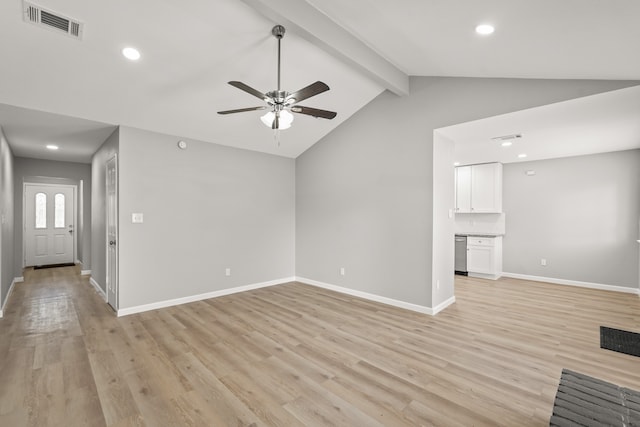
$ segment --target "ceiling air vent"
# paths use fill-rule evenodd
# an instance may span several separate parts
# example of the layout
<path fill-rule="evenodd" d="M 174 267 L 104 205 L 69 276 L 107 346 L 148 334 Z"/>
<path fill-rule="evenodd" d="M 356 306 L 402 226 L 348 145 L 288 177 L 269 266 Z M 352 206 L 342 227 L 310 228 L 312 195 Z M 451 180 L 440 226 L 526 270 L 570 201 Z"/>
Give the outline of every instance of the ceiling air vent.
<path fill-rule="evenodd" d="M 64 34 L 77 39 L 81 39 L 83 30 L 83 23 L 78 21 L 29 2 L 25 1 L 23 3 L 23 21 Z"/>
<path fill-rule="evenodd" d="M 512 134 L 510 135 L 506 135 L 494 137 L 491 138 L 491 140 L 500 141 L 506 141 L 511 140 L 518 139 L 522 138 L 522 134 Z"/>

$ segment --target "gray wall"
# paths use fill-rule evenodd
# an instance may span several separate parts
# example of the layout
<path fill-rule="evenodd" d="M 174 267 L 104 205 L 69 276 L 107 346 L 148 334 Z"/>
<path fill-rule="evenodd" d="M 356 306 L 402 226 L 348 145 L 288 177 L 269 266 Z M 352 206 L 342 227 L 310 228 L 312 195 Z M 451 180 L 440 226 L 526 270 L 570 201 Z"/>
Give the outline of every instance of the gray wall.
<path fill-rule="evenodd" d="M 503 189 L 504 209 L 506 216 L 506 235 L 504 239 L 504 272 L 638 288 L 638 219 L 640 215 L 640 149 L 602 154 L 509 164 L 504 165 Z M 540 258 L 547 259 L 547 267 L 540 265 Z M 529 169 L 537 173 L 530 177 L 524 173 Z"/>
<path fill-rule="evenodd" d="M 433 145 L 434 129 L 459 123 L 634 85 L 639 82 L 574 81 L 548 80 L 415 77 L 410 80 L 410 95 L 402 98 L 385 92 L 296 159 L 296 275 L 303 277 L 432 308 L 432 267 L 433 251 L 442 251 L 452 258 L 448 246 L 433 247 L 433 228 L 439 226 L 440 216 L 433 216 Z M 339 276 L 339 267 L 346 267 L 346 276 Z"/>
<path fill-rule="evenodd" d="M 176 146 L 179 138 L 121 126 L 119 141 L 119 309 L 291 277 L 295 276 L 295 209 L 295 163 L 292 159 L 232 148 L 199 141 L 188 141 L 189 147 L 182 151 Z M 144 224 L 131 224 L 131 213 L 144 213 Z M 265 144 L 273 143 L 272 138 L 265 134 Z M 231 268 L 232 276 L 225 277 L 225 268 Z"/>
<path fill-rule="evenodd" d="M 14 221 L 14 157 L 2 130 L 0 126 L 0 309 L 4 306 L 11 284 L 14 278 L 20 275 L 18 270 L 14 270 L 14 229 L 13 225 Z"/>
<path fill-rule="evenodd" d="M 59 184 L 70 184 L 78 186 L 78 222 L 76 226 L 78 243 L 78 259 L 82 264 L 82 269 L 87 270 L 91 268 L 91 234 L 88 229 L 91 219 L 91 166 L 88 164 L 15 157 L 15 215 L 14 219 L 15 229 L 15 236 L 14 249 L 15 253 L 14 264 L 15 271 L 21 272 L 24 260 L 23 233 L 23 185 L 25 181 L 33 182 Z M 83 194 L 79 193 L 82 188 Z"/>
<path fill-rule="evenodd" d="M 91 252 L 92 278 L 106 294 L 106 184 L 106 163 L 118 153 L 119 141 L 119 128 L 117 128 L 102 145 L 92 157 L 91 170 L 91 233 L 92 237 L 91 244 Z"/>

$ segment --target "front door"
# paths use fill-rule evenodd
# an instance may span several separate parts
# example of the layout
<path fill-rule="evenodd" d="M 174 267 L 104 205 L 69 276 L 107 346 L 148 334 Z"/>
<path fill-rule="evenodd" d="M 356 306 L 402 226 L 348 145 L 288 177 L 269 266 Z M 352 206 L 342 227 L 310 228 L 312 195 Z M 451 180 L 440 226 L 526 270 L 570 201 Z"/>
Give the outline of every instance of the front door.
<path fill-rule="evenodd" d="M 36 266 L 67 263 L 72 263 L 74 259 L 75 226 L 74 221 L 74 186 L 69 186 L 38 184 L 25 184 L 25 215 L 24 219 L 25 245 L 25 266 Z"/>

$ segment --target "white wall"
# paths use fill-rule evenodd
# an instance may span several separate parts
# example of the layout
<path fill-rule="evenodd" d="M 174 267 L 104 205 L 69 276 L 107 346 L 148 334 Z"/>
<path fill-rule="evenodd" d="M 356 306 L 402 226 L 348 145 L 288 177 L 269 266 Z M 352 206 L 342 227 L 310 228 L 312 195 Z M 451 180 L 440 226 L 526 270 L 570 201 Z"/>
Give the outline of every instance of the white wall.
<path fill-rule="evenodd" d="M 504 272 L 633 288 L 638 288 L 638 219 L 640 215 L 640 149 L 601 154 L 508 164 L 504 164 L 503 196 L 506 215 L 506 234 L 504 238 Z M 526 176 L 526 170 L 535 170 L 535 176 Z M 547 266 L 541 266 L 541 257 L 547 259 Z"/>
<path fill-rule="evenodd" d="M 119 307 L 123 309 L 248 285 L 294 277 L 295 189 L 294 176 L 295 164 L 293 159 L 227 147 L 205 142 L 189 140 L 187 150 L 178 149 L 177 142 L 180 138 L 127 127 L 119 127 Z M 144 224 L 132 224 L 131 213 L 144 213 Z M 264 143 L 269 145 L 273 141 L 267 132 Z M 231 276 L 225 276 L 225 268 L 231 268 Z"/>
<path fill-rule="evenodd" d="M 435 132 L 433 144 L 433 225 L 432 234 L 433 238 L 432 247 L 432 307 L 436 307 L 451 300 L 454 296 L 454 258 L 455 244 L 454 240 L 455 226 L 454 214 L 455 210 L 455 189 L 454 150 L 455 145 L 453 141 Z"/>
<path fill-rule="evenodd" d="M 385 92 L 296 159 L 296 272 L 297 276 L 432 308 L 433 251 L 442 251 L 452 258 L 447 244 L 434 247 L 433 229 L 440 226 L 439 220 L 433 216 L 433 151 L 433 135 L 436 128 L 639 84 L 637 82 L 575 81 L 549 80 L 415 77 L 410 80 L 410 95 L 402 98 Z M 346 276 L 339 276 L 339 267 L 346 267 Z"/>
<path fill-rule="evenodd" d="M 5 304 L 7 296 L 14 278 L 20 276 L 20 270 L 14 270 L 14 229 L 13 225 L 14 221 L 14 157 L 2 130 L 0 126 L 0 313 Z"/>
<path fill-rule="evenodd" d="M 92 278 L 106 295 L 106 162 L 118 153 L 119 145 L 119 134 L 120 130 L 118 127 L 105 141 L 92 157 L 91 172 L 91 260 Z"/>
<path fill-rule="evenodd" d="M 15 157 L 15 186 L 14 190 L 15 198 L 15 237 L 14 248 L 15 258 L 14 263 L 16 271 L 21 271 L 24 262 L 23 219 L 23 203 L 24 181 L 32 182 L 71 185 L 77 185 L 78 207 L 76 228 L 78 243 L 77 251 L 78 259 L 82 264 L 81 268 L 86 270 L 91 269 L 91 235 L 89 228 L 91 217 L 91 168 L 88 164 Z"/>

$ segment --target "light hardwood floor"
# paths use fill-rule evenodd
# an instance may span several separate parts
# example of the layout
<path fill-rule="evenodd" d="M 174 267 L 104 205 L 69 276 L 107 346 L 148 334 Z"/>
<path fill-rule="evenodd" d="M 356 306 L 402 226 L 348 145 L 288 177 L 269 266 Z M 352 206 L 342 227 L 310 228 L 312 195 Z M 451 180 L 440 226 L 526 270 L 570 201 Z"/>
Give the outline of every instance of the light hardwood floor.
<path fill-rule="evenodd" d="M 25 282 L 17 284 L 0 325 L 0 426 L 296 426 L 300 425 L 321 426 L 547 426 L 562 367 L 640 390 L 640 358 L 599 349 L 599 325 L 640 331 L 640 301 L 639 296 L 507 279 L 495 281 L 456 278 L 457 303 L 432 317 L 301 284 L 294 283 L 118 318 L 74 267 L 25 271 Z"/>

